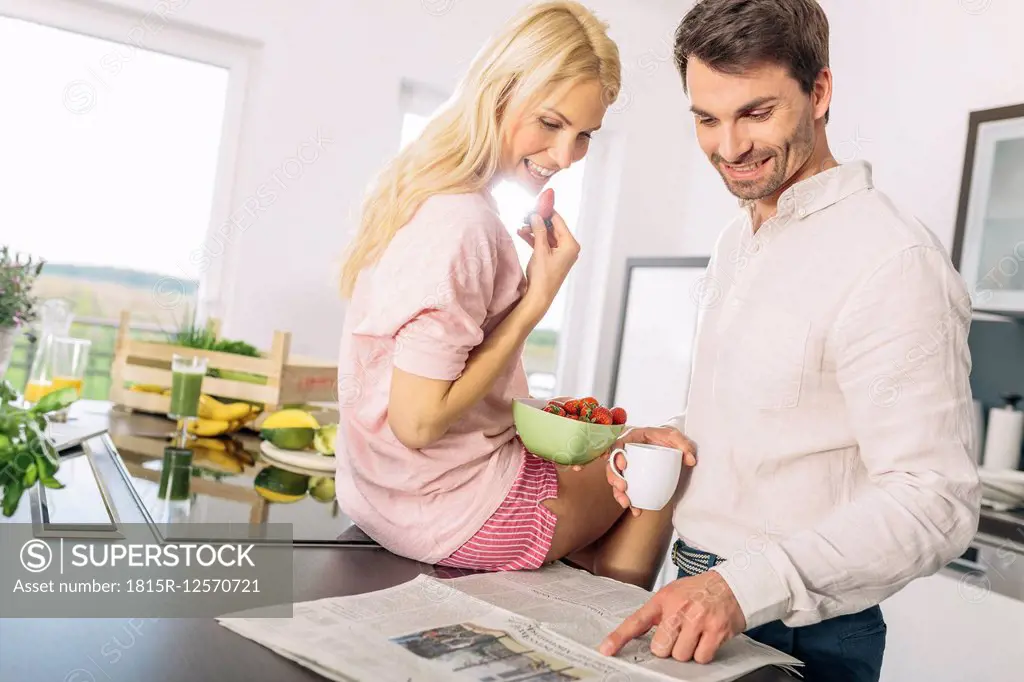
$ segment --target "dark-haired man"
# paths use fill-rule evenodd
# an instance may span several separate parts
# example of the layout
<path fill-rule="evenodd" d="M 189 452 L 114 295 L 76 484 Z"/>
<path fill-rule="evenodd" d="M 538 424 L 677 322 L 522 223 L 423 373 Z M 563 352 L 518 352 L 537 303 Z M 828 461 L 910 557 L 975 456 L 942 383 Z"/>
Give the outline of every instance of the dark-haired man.
<path fill-rule="evenodd" d="M 980 495 L 976 468 L 968 454 L 971 435 L 968 334 L 971 311 L 967 290 L 935 236 L 873 186 L 870 165 L 862 160 L 840 165 L 830 152 L 826 130 L 832 91 L 826 15 L 814 0 L 701 0 L 684 18 L 676 34 L 675 56 L 693 112 L 699 145 L 743 208 L 717 240 L 706 277 L 687 413 L 672 423 L 697 445 L 698 462 L 680 495 L 673 518 L 680 540 L 672 552 L 680 575 L 609 636 L 601 651 L 615 654 L 628 640 L 658 626 L 651 648 L 657 655 L 708 663 L 722 642 L 741 632 L 802 659 L 808 681 L 878 681 L 887 631 L 878 604 L 915 578 L 932 573 L 963 552 L 977 529 Z M 621 505 L 629 505 L 624 482 L 609 474 Z"/>

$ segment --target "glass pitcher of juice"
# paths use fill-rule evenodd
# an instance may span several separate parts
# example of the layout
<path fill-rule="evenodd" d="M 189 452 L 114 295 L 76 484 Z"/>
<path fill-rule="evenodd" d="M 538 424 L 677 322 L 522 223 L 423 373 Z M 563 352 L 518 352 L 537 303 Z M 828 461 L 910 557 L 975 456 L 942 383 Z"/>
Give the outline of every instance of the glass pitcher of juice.
<path fill-rule="evenodd" d="M 70 329 L 74 319 L 73 305 L 70 301 L 60 298 L 52 298 L 41 302 L 39 308 L 40 332 L 42 336 L 51 335 L 61 337 L 70 336 Z"/>
<path fill-rule="evenodd" d="M 69 386 L 74 388 L 81 399 L 91 346 L 91 341 L 87 339 L 67 337 L 53 337 L 51 348 L 51 379 L 52 391 Z"/>
<path fill-rule="evenodd" d="M 45 334 L 40 338 L 32 364 L 24 392 L 24 398 L 25 402 L 34 404 L 53 389 L 51 366 L 53 335 Z"/>
<path fill-rule="evenodd" d="M 35 403 L 50 391 L 60 387 L 54 385 L 52 369 L 53 353 L 53 337 L 68 337 L 74 316 L 72 303 L 66 299 L 52 298 L 39 303 L 39 329 L 38 344 L 24 392 L 24 400 L 29 403 Z"/>

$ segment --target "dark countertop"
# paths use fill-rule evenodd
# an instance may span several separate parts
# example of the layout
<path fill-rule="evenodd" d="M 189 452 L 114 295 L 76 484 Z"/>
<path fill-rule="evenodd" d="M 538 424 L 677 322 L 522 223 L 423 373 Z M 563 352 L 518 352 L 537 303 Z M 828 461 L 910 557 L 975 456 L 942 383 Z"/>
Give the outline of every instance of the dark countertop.
<path fill-rule="evenodd" d="M 979 525 L 978 536 L 981 541 L 994 542 L 1006 548 L 1019 554 L 1024 554 L 1024 512 L 998 512 L 983 508 Z"/>
<path fill-rule="evenodd" d="M 247 679 L 292 682 L 322 680 L 321 676 L 219 625 L 214 619 L 107 618 L 85 619 L 5 619 L 0 619 L 0 680 L 38 680 L 42 682 L 177 682 L 184 679 L 223 680 Z M 302 546 L 294 548 L 294 600 L 301 601 L 363 593 L 397 585 L 425 572 L 443 577 L 444 570 L 393 555 L 382 548 L 371 546 Z M 91 438 L 87 443 L 97 471 L 108 488 L 109 497 L 123 523 L 142 523 L 146 519 L 131 488 L 105 444 L 106 438 Z M 767 668 L 741 678 L 745 682 L 782 682 L 793 679 L 777 668 Z M 28 495 L 12 521 L 28 521 Z"/>

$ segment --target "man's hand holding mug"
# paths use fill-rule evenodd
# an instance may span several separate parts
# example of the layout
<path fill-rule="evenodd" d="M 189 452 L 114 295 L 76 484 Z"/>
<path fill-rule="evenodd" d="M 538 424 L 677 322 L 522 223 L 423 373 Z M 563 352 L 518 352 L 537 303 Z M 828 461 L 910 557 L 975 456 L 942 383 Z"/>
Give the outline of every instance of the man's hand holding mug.
<path fill-rule="evenodd" d="M 696 466 L 696 446 L 677 429 L 669 427 L 628 428 L 605 456 L 608 460 L 606 475 L 616 501 L 624 508 L 630 508 L 634 516 L 639 516 L 643 509 L 659 509 L 669 502 L 676 488 L 682 467 Z M 627 493 L 629 479 L 635 480 L 637 500 L 634 505 Z M 626 473 L 631 461 L 633 462 L 633 473 Z"/>

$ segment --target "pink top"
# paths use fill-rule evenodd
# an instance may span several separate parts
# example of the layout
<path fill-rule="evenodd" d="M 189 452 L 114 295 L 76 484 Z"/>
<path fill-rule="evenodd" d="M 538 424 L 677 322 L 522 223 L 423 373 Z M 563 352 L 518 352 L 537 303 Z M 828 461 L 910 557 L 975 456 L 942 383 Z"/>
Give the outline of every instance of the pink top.
<path fill-rule="evenodd" d="M 339 359 L 339 395 L 340 423 L 337 450 L 337 496 L 342 510 L 364 531 L 393 553 L 433 564 L 448 556 L 469 539 L 502 503 L 524 458 L 513 424 L 511 400 L 530 395 L 520 350 L 483 400 L 456 422 L 442 439 L 422 450 L 411 450 L 398 441 L 388 425 L 388 406 L 392 368 L 439 380 L 457 380 L 471 351 L 510 312 L 525 291 L 526 279 L 514 245 L 489 195 L 475 194 L 436 195 L 426 200 L 411 220 L 400 229 L 376 266 L 361 273 L 346 314 Z"/>

